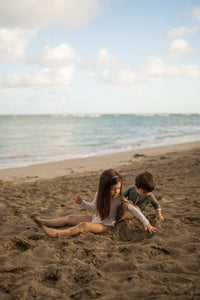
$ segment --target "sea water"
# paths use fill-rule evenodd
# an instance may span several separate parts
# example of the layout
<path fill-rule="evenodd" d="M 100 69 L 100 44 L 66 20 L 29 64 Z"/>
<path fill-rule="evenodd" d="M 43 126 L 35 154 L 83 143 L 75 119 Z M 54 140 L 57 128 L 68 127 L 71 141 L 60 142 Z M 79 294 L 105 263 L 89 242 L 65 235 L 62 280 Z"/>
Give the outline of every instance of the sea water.
<path fill-rule="evenodd" d="M 122 115 L 110 114 L 103 114 L 101 115 L 0 115 L 0 168 L 6 168 L 15 167 L 74 158 L 86 157 L 100 155 L 141 148 L 182 143 L 196 141 L 200 140 L 200 114 L 156 114 L 148 115 L 126 114 Z"/>

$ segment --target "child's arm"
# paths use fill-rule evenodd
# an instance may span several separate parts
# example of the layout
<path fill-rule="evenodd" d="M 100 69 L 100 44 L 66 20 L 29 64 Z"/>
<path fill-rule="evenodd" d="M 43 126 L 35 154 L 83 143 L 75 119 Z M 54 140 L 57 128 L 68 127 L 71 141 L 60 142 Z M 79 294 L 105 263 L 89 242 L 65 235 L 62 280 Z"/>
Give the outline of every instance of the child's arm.
<path fill-rule="evenodd" d="M 158 219 L 162 221 L 166 220 L 165 219 L 162 214 L 161 211 L 162 210 L 156 210 L 156 219 Z"/>
<path fill-rule="evenodd" d="M 125 189 L 127 190 L 123 191 L 123 195 L 124 197 L 128 197 L 129 191 L 129 189 Z"/>
<path fill-rule="evenodd" d="M 147 219 L 141 212 L 142 211 L 140 211 L 132 205 L 128 204 L 125 200 L 125 204 L 128 210 L 144 225 L 145 231 L 149 231 L 150 235 L 151 234 L 154 232 L 158 231 L 158 229 L 157 228 L 152 226 Z"/>
<path fill-rule="evenodd" d="M 156 219 L 158 219 L 162 221 L 166 220 L 165 219 L 162 215 L 161 210 L 161 208 L 156 198 L 152 193 L 151 196 L 151 203 L 156 211 Z"/>
<path fill-rule="evenodd" d="M 130 191 L 132 188 L 132 186 L 130 186 L 124 191 L 122 192 L 124 193 L 122 193 L 125 198 L 128 198 L 129 196 Z"/>
<path fill-rule="evenodd" d="M 75 196 L 75 203 L 81 204 L 83 200 L 79 193 Z"/>
<path fill-rule="evenodd" d="M 149 224 L 144 227 L 145 229 L 145 231 L 149 231 L 150 234 L 154 233 L 152 232 L 156 232 L 159 230 L 155 227 L 154 227 L 150 224 Z"/>
<path fill-rule="evenodd" d="M 89 203 L 83 200 L 79 193 L 75 196 L 75 202 L 79 204 L 81 204 L 81 206 L 87 210 L 92 213 L 95 213 L 96 211 L 96 194 L 92 203 Z"/>

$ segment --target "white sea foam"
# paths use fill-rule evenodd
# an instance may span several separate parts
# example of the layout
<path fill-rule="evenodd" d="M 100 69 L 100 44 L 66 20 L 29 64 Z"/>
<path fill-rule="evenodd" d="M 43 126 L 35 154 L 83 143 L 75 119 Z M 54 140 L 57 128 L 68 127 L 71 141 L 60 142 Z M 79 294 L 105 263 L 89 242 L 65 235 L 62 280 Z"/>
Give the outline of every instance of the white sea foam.
<path fill-rule="evenodd" d="M 196 141 L 200 140 L 200 115 L 196 114 L 188 115 L 168 115 L 170 114 L 138 115 L 134 114 L 128 115 L 111 114 L 105 115 L 97 114 L 95 115 L 58 115 L 0 116 L 0 168 L 14 167 L 73 158 L 93 156 L 141 148 L 182 143 Z"/>

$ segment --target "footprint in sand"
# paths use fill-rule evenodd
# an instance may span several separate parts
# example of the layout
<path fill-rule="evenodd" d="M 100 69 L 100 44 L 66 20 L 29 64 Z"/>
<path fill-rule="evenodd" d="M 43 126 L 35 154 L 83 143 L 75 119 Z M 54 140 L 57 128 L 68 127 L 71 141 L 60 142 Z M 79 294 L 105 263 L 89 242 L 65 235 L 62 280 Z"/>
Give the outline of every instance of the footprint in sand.
<path fill-rule="evenodd" d="M 15 248 L 22 251 L 26 251 L 30 249 L 33 249 L 34 248 L 33 245 L 25 240 L 19 239 L 14 239 L 13 241 L 12 239 L 13 248 Z"/>

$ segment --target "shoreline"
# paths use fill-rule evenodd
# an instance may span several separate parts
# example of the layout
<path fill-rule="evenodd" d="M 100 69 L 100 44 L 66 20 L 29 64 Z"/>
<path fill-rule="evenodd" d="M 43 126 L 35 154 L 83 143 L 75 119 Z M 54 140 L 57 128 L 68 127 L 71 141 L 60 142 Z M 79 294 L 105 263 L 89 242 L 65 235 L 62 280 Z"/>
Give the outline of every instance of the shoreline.
<path fill-rule="evenodd" d="M 63 176 L 71 174 L 78 174 L 87 172 L 104 170 L 110 168 L 114 168 L 119 167 L 123 165 L 128 165 L 134 161 L 146 156 L 153 156 L 164 155 L 170 152 L 180 152 L 194 148 L 200 147 L 200 141 L 193 142 L 170 145 L 136 149 L 134 150 L 96 156 L 82 158 L 78 158 L 51 162 L 31 165 L 20 167 L 0 169 L 0 180 L 7 181 L 11 181 L 15 183 L 30 182 L 41 179 L 51 179 L 56 177 Z"/>

